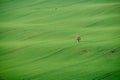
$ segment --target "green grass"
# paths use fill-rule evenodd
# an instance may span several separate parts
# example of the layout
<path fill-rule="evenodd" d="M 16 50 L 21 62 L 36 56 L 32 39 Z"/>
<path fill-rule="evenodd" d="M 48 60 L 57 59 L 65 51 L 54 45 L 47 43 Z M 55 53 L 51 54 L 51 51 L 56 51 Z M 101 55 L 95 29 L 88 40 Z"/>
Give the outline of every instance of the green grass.
<path fill-rule="evenodd" d="M 120 0 L 0 0 L 0 80 L 120 80 L 120 40 Z M 81 39 L 80 43 L 76 43 L 75 38 L 76 35 L 80 35 Z"/>

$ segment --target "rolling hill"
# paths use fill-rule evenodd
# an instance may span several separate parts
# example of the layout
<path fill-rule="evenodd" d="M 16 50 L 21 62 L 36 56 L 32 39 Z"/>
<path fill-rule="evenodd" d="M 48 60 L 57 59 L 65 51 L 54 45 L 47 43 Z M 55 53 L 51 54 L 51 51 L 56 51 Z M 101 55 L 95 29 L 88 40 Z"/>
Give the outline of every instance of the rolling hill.
<path fill-rule="evenodd" d="M 120 34 L 120 0 L 0 0 L 0 80 L 120 80 Z M 75 38 L 76 34 L 81 36 L 81 41 L 78 43 L 76 43 Z"/>

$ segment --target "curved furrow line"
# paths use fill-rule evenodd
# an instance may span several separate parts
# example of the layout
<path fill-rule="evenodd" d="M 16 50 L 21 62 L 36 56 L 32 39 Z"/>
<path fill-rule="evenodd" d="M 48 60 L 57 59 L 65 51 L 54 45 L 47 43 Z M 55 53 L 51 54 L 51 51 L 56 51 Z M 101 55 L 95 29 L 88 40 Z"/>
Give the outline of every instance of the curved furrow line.
<path fill-rule="evenodd" d="M 62 52 L 65 52 L 63 51 L 72 47 L 65 47 L 67 48 L 63 48 L 51 54 L 38 59 L 37 59 L 31 62 L 34 62 L 42 60 L 55 56 L 59 54 L 62 54 Z"/>
<path fill-rule="evenodd" d="M 11 29 L 13 30 L 2 31 L 1 29 L 0 34 L 0 35 L 6 33 L 17 30 L 18 29 Z"/>
<path fill-rule="evenodd" d="M 106 8 L 105 10 L 103 6 L 102 11 L 100 9 L 100 13 L 98 8 L 97 12 L 98 11 L 97 13 L 93 12 L 91 13 L 93 13 L 91 17 L 94 16 L 96 16 L 96 17 L 104 14 L 112 11 L 115 10 L 119 9 L 119 6 L 115 6 L 111 8 L 111 6 L 108 6 L 107 10 Z M 52 23 L 56 22 L 56 18 L 58 22 L 58 20 L 62 21 L 67 19 L 71 19 L 72 17 L 70 16 L 76 15 L 76 12 L 73 13 L 75 14 L 68 14 L 65 16 L 61 16 L 65 14 L 64 13 L 61 15 L 60 16 L 62 17 L 55 17 L 55 20 L 53 17 L 53 20 L 49 21 L 46 22 Z M 102 21 L 98 21 L 87 25 L 84 26 L 87 27 L 88 27 L 96 24 L 100 22 L 104 22 Z M 51 18 L 51 16 L 50 16 L 47 18 Z M 79 15 L 78 12 L 77 15 Z M 32 22 L 34 22 L 33 20 Z M 66 11 L 66 13 L 67 13 L 67 12 Z M 86 15 L 87 15 L 87 14 L 86 13 Z M 93 14 L 94 14 L 95 15 L 93 15 Z M 38 20 L 39 20 L 39 19 L 38 18 Z M 28 20 L 28 22 L 29 22 L 29 21 Z"/>
<path fill-rule="evenodd" d="M 101 20 L 93 22 L 89 24 L 82 26 L 86 28 L 92 27 L 96 27 L 96 25 L 100 26 L 99 25 L 104 23 L 105 25 L 106 23 L 106 22 L 109 18 L 105 20 Z M 119 23 L 119 20 L 115 20 L 118 21 Z M 119 17 L 118 15 L 117 17 Z M 113 20 L 112 22 L 114 22 Z M 111 19 L 112 19 L 112 18 L 111 17 Z M 108 23 L 108 22 L 107 21 L 107 23 Z"/>
<path fill-rule="evenodd" d="M 42 73 L 41 73 L 37 75 L 32 76 L 28 79 L 32 79 L 42 75 L 48 74 L 60 71 L 64 69 L 71 68 L 71 67 L 75 67 L 83 63 L 90 62 L 96 60 L 100 58 L 100 56 L 98 57 L 93 57 L 91 60 L 91 58 L 86 60 L 79 63 L 69 65 L 56 69 L 52 70 Z M 29 76 L 29 74 L 28 74 L 24 76 Z"/>
<path fill-rule="evenodd" d="M 107 73 L 103 75 L 97 77 L 91 80 L 102 80 L 111 76 L 117 73 L 120 73 L 120 71 L 113 71 L 108 73 Z"/>
<path fill-rule="evenodd" d="M 60 54 L 65 50 L 69 48 L 72 48 L 70 47 L 66 47 L 68 48 L 64 48 L 57 51 L 52 54 L 42 57 L 38 59 L 37 59 L 27 62 L 20 64 L 19 64 L 9 67 L 10 68 L 17 66 L 19 66 L 19 67 L 23 65 L 21 64 L 30 64 L 32 61 L 32 63 L 37 62 L 41 60 L 42 60 L 58 55 L 56 54 Z M 105 56 L 106 54 L 106 52 L 102 52 L 100 53 L 104 53 L 98 56 L 94 57 L 91 58 L 90 56 L 90 58 L 79 63 L 70 65 L 63 68 L 73 67 L 77 66 L 83 63 L 86 63 L 94 61 Z M 118 50 L 120 49 L 118 48 L 114 48 L 113 50 L 117 49 Z M 6 69 L 8 69 L 7 67 Z M 117 52 L 118 52 L 118 51 L 117 50 Z M 62 68 L 61 67 L 61 69 L 62 69 Z"/>
<path fill-rule="evenodd" d="M 101 42 L 112 41 L 116 42 L 117 39 L 119 43 L 120 38 L 119 34 L 117 37 L 112 37 L 114 38 L 107 39 L 96 41 L 80 41 L 83 42 Z"/>
<path fill-rule="evenodd" d="M 58 69 L 51 70 L 37 75 L 32 76 L 28 79 L 33 79 L 37 77 L 39 77 L 43 75 L 52 73 L 60 71 L 64 69 L 67 69 L 73 67 L 79 66 L 79 65 L 84 63 L 85 64 L 86 64 L 93 61 L 97 60 L 105 56 L 107 54 L 104 54 L 94 57 L 91 58 L 90 56 L 90 58 L 79 63 L 74 64 L 65 66 Z M 25 75 L 28 76 L 29 76 L 29 74 Z"/>
<path fill-rule="evenodd" d="M 61 49 L 53 53 L 46 56 L 42 57 L 32 60 L 25 62 L 23 62 L 19 64 L 13 65 L 9 67 L 3 69 L 9 69 L 15 67 L 13 68 L 18 67 L 19 67 L 23 65 L 24 64 L 28 64 L 26 65 L 33 63 L 37 63 L 39 61 L 49 58 L 50 58 L 59 54 L 60 54 L 65 50 L 70 48 L 72 47 L 68 47 Z M 39 62 L 39 63 L 40 63 L 41 62 Z"/>
<path fill-rule="evenodd" d="M 109 12 L 111 12 L 115 10 L 119 11 L 120 7 L 120 5 L 118 4 L 112 4 L 110 5 L 102 6 L 102 8 L 100 8 L 96 14 L 98 14 L 94 16 L 99 16 Z"/>
<path fill-rule="evenodd" d="M 120 47 L 116 47 L 118 48 L 113 48 L 112 50 L 110 49 L 104 52 L 105 55 L 112 55 L 117 53 L 120 54 Z"/>
<path fill-rule="evenodd" d="M 111 11 L 111 7 L 109 11 L 109 9 L 106 9 L 105 10 L 98 13 L 98 14 L 102 13 L 102 14 L 106 12 Z M 23 15 L 22 13 L 21 17 L 19 16 L 15 16 L 21 18 L 27 16 L 29 16 L 27 15 L 32 13 L 30 12 L 31 13 L 27 13 Z M 60 19 L 67 18 L 68 18 L 73 15 L 74 14 L 70 15 L 67 17 L 66 16 Z M 55 22 L 53 21 L 51 22 L 50 20 L 50 23 Z M 59 18 L 57 19 L 58 20 L 59 20 Z M 107 7 L 109 8 L 109 6 Z M 114 8 L 114 10 L 115 10 L 115 9 Z M 18 18 L 17 17 L 17 19 L 18 19 Z M 15 19 L 14 18 L 14 20 L 15 20 Z M 56 20 L 56 19 L 55 19 L 55 20 Z"/>
<path fill-rule="evenodd" d="M 18 51 L 22 50 L 29 47 L 30 46 L 26 46 L 22 47 L 14 49 L 8 51 L 2 52 L 1 51 L 0 56 L 8 55 L 9 54 L 14 53 Z"/>
<path fill-rule="evenodd" d="M 36 37 L 40 37 L 41 35 L 45 35 L 51 33 L 51 31 L 47 31 L 49 32 L 38 33 L 32 34 L 31 35 L 26 37 L 27 38 L 22 39 L 22 41 L 24 41 L 36 38 Z"/>

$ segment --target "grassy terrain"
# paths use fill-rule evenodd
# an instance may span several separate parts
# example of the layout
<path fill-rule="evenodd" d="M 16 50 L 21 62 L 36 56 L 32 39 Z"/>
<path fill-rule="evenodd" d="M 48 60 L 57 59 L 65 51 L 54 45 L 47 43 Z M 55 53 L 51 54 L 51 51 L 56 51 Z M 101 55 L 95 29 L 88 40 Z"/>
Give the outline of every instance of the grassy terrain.
<path fill-rule="evenodd" d="M 120 23 L 120 0 L 0 0 L 0 80 L 120 80 Z M 80 43 L 76 43 L 75 38 L 76 35 L 80 35 L 81 39 Z"/>

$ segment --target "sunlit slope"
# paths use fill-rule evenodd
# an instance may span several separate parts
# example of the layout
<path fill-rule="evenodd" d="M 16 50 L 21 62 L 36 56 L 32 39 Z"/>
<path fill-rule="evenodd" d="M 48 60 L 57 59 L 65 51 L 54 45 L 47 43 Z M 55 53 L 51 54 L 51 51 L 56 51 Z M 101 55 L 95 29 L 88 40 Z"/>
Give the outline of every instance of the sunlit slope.
<path fill-rule="evenodd" d="M 119 80 L 120 70 L 120 34 L 120 4 L 119 0 L 0 0 L 0 80 Z M 80 43 L 76 43 L 75 38 L 78 33 L 81 37 Z"/>

